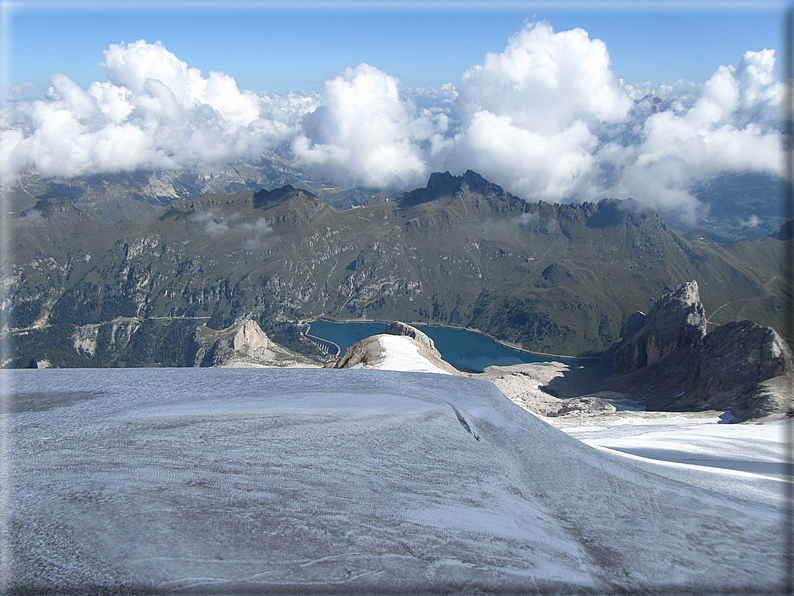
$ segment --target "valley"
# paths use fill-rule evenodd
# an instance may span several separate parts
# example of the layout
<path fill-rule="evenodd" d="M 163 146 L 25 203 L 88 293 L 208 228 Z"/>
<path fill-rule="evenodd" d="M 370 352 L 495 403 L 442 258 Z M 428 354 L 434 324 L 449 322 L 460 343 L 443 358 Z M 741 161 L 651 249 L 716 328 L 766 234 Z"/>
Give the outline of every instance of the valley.
<path fill-rule="evenodd" d="M 470 171 L 461 176 L 433 173 L 426 186 L 390 200 L 377 196 L 364 205 L 338 210 L 308 191 L 288 185 L 269 191 L 241 190 L 233 194 L 206 194 L 192 201 L 174 199 L 149 220 L 108 223 L 64 198 L 45 198 L 13 217 L 3 313 L 12 348 L 3 365 L 21 368 L 44 356 L 56 366 L 186 366 L 192 336 L 200 322 L 218 331 L 246 318 L 254 318 L 273 341 L 310 355 L 315 347 L 300 335 L 300 321 L 322 316 L 335 320 L 375 319 L 420 321 L 481 330 L 530 350 L 576 356 L 598 355 L 620 337 L 627 318 L 636 310 L 647 312 L 655 298 L 682 281 L 697 280 L 711 327 L 741 318 L 780 329 L 780 317 L 787 300 L 782 254 L 791 241 L 769 238 L 718 243 L 708 237 L 674 230 L 656 213 L 630 200 L 605 199 L 597 203 L 570 204 L 528 203 Z"/>

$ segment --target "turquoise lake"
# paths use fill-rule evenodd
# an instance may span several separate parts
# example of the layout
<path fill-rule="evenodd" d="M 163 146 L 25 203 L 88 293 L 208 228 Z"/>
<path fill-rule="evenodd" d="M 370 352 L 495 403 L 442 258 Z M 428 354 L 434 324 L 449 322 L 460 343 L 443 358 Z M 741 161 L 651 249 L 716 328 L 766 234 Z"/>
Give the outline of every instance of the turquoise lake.
<path fill-rule="evenodd" d="M 497 343 L 485 335 L 467 330 L 428 326 L 415 326 L 432 338 L 443 359 L 458 369 L 472 371 L 481 371 L 488 366 L 506 366 L 515 364 L 556 361 L 568 364 L 582 364 L 589 361 L 578 361 L 537 355 L 522 351 Z M 367 337 L 385 333 L 385 323 L 358 322 L 345 322 L 313 321 L 309 333 L 338 344 L 343 354 L 348 347 Z"/>

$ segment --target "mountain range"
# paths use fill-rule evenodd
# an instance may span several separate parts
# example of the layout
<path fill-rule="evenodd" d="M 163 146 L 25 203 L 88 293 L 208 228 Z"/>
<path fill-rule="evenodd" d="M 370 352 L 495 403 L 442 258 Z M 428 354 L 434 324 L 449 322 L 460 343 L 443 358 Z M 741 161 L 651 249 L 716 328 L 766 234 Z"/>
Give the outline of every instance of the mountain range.
<path fill-rule="evenodd" d="M 742 318 L 779 329 L 781 313 L 788 300 L 783 270 L 784 236 L 719 243 L 705 235 L 682 232 L 668 226 L 658 214 L 630 200 L 605 199 L 597 203 L 570 204 L 528 203 L 469 170 L 463 176 L 433 173 L 426 186 L 390 200 L 379 195 L 360 206 L 338 210 L 312 192 L 288 184 L 273 190 L 241 190 L 232 194 L 204 194 L 194 200 L 173 199 L 152 218 L 111 222 L 64 196 L 46 197 L 8 219 L 13 229 L 3 310 L 13 349 L 4 365 L 23 366 L 42 355 L 58 366 L 193 365 L 188 350 L 198 324 L 219 330 L 246 318 L 255 318 L 272 340 L 305 352 L 314 348 L 298 334 L 298 322 L 320 315 L 340 320 L 364 318 L 438 323 L 479 329 L 534 351 L 584 355 L 601 353 L 620 337 L 627 319 L 634 311 L 647 311 L 654 299 L 682 281 L 697 280 L 711 327 Z"/>

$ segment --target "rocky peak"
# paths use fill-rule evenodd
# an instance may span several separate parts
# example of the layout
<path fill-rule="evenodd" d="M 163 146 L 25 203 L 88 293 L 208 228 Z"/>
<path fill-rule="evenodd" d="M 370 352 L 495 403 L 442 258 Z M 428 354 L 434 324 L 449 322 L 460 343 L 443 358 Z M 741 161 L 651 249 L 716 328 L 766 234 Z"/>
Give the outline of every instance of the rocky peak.
<path fill-rule="evenodd" d="M 234 360 L 262 358 L 270 344 L 268 337 L 254 320 L 245 320 L 225 329 L 219 331 L 213 330 L 203 325 L 197 328 L 194 338 L 197 347 L 194 362 L 194 366 L 220 366 L 225 365 Z"/>
<path fill-rule="evenodd" d="M 501 188 L 485 179 L 479 174 L 471 170 L 467 170 L 462 177 L 462 181 L 467 187 L 473 191 L 483 192 L 491 189 L 494 187 L 501 189 Z"/>
<path fill-rule="evenodd" d="M 647 316 L 640 312 L 634 313 L 627 322 L 624 338 L 610 350 L 615 372 L 619 374 L 627 373 L 647 365 L 662 361 L 675 352 L 681 350 L 688 351 L 699 343 L 706 335 L 706 317 L 704 308 L 701 302 L 697 282 L 693 281 L 676 286 L 656 302 Z"/>
<path fill-rule="evenodd" d="M 242 350 L 255 352 L 266 349 L 269 344 L 268 337 L 254 320 L 249 320 L 238 326 L 238 329 L 231 341 L 232 349 L 236 351 Z"/>
<path fill-rule="evenodd" d="M 452 176 L 448 171 L 443 173 L 432 173 L 425 188 L 421 188 L 401 194 L 398 200 L 403 206 L 408 207 L 430 202 L 439 199 L 453 196 L 460 191 L 462 183 L 462 177 Z"/>
<path fill-rule="evenodd" d="M 788 411 L 792 366 L 792 356 L 789 347 L 774 329 L 758 325 L 750 321 L 735 321 L 722 325 L 707 334 L 705 311 L 701 302 L 696 282 L 692 281 L 675 287 L 658 301 L 647 316 L 637 312 L 628 320 L 624 337 L 610 348 L 603 360 L 613 363 L 614 376 L 606 380 L 606 388 L 643 395 L 648 409 L 667 410 L 687 410 L 708 407 L 730 410 L 738 421 L 761 418 L 772 415 L 780 415 Z"/>
<path fill-rule="evenodd" d="M 320 199 L 314 195 L 301 189 L 297 189 L 291 185 L 288 184 L 280 188 L 270 191 L 263 189 L 253 195 L 254 208 L 266 208 L 295 199 L 312 202 L 320 201 Z"/>
<path fill-rule="evenodd" d="M 443 173 L 435 172 L 431 174 L 426 189 L 435 193 L 439 196 L 446 194 L 451 194 L 459 190 L 461 183 L 461 178 L 453 176 L 447 171 Z"/>
<path fill-rule="evenodd" d="M 516 209 L 521 210 L 525 206 L 523 201 L 507 192 L 497 185 L 489 182 L 476 172 L 468 170 L 461 176 L 453 176 L 448 172 L 431 174 L 427 187 L 402 194 L 398 200 L 404 209 L 417 208 L 423 213 L 431 207 L 442 209 L 464 202 L 463 211 L 469 216 L 480 218 Z"/>
<path fill-rule="evenodd" d="M 225 329 L 215 330 L 203 325 L 196 329 L 192 354 L 193 366 L 212 367 L 319 367 L 317 363 L 284 347 L 270 341 L 268 337 L 255 320 L 245 319 Z"/>

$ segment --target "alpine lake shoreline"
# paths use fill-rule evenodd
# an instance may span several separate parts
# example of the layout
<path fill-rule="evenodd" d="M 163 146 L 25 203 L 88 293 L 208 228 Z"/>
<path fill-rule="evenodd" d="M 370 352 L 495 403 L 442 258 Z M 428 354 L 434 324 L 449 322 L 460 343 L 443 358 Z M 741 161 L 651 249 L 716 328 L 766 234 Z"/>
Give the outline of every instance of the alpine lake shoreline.
<path fill-rule="evenodd" d="M 437 333 L 435 337 L 433 330 L 443 329 L 472 334 L 490 340 L 494 345 L 516 353 L 516 362 L 502 364 L 497 361 L 487 366 L 509 366 L 513 364 L 551 362 L 559 362 L 564 364 L 585 366 L 596 364 L 602 359 L 598 356 L 574 356 L 548 353 L 529 350 L 524 348 L 519 344 L 498 338 L 491 334 L 479 329 L 422 321 L 406 321 L 407 324 L 424 332 L 438 344 Z M 338 354 L 329 354 L 337 358 L 342 358 L 347 347 L 375 333 L 360 333 L 350 334 L 356 340 L 348 345 L 339 345 L 330 338 L 311 333 L 312 325 L 317 322 L 346 327 L 346 330 L 354 329 L 356 325 L 388 325 L 394 321 L 375 318 L 338 319 L 321 315 L 316 317 L 302 321 L 308 327 L 303 331 L 303 335 L 312 341 L 316 339 L 333 344 L 339 349 Z M 479 373 L 484 372 L 484 368 L 472 368 L 464 366 L 457 366 L 455 362 L 448 360 L 444 350 L 439 349 L 446 361 L 462 372 Z M 477 352 L 480 357 L 488 359 L 490 355 Z M 460 343 L 457 349 L 466 348 L 466 344 Z M 530 355 L 531 359 L 525 359 L 518 355 Z M 478 342 L 478 347 L 482 347 L 484 342 Z"/>

